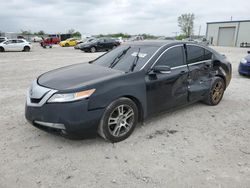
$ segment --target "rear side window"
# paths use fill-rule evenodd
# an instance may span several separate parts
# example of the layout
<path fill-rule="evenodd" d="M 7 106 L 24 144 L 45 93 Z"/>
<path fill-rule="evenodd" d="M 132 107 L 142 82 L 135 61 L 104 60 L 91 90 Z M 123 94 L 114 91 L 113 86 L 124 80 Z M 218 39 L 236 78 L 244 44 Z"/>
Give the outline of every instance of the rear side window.
<path fill-rule="evenodd" d="M 17 43 L 23 43 L 25 41 L 21 40 L 17 40 Z"/>
<path fill-rule="evenodd" d="M 160 58 L 157 62 L 156 65 L 166 65 L 171 67 L 175 67 L 179 66 L 184 65 L 183 48 L 184 47 L 178 46 L 176 47 L 174 47 L 167 50 Z"/>
<path fill-rule="evenodd" d="M 197 46 L 195 46 L 187 45 L 187 60 L 188 64 L 194 63 L 196 62 L 208 60 L 212 58 L 212 53 L 209 51 L 201 47 Z"/>
<path fill-rule="evenodd" d="M 212 59 L 212 53 L 209 51 L 205 49 L 204 60 L 208 60 Z"/>

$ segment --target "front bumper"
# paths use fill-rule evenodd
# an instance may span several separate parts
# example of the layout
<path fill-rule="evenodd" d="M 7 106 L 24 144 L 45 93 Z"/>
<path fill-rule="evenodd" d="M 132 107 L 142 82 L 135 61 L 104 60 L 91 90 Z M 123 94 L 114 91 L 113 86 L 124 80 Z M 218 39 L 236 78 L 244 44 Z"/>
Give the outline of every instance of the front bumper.
<path fill-rule="evenodd" d="M 89 110 L 88 106 L 89 102 L 89 99 L 85 99 L 77 101 L 60 103 L 47 103 L 47 101 L 57 90 L 50 89 L 37 84 L 37 81 L 33 81 L 32 85 L 27 94 L 27 99 L 25 109 L 25 116 L 28 121 L 33 125 L 39 128 L 48 131 L 55 132 L 61 132 L 68 135 L 84 135 L 88 136 L 95 135 L 97 132 L 98 125 L 104 111 L 104 108 L 99 109 Z"/>
<path fill-rule="evenodd" d="M 240 63 L 239 65 L 238 72 L 241 74 L 250 76 L 250 63 Z"/>
<path fill-rule="evenodd" d="M 25 116 L 28 121 L 33 125 L 37 127 L 46 131 L 55 131 L 62 132 L 68 135 L 91 136 L 96 135 L 99 122 L 105 109 L 88 110 L 88 100 L 82 100 L 68 103 L 46 103 L 40 107 L 28 106 L 26 103 L 25 112 Z"/>

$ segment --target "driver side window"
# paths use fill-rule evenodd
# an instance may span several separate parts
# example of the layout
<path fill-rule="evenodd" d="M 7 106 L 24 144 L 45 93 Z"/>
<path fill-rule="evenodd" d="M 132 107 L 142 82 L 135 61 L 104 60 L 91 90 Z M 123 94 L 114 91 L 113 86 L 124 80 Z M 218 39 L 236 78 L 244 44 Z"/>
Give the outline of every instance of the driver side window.
<path fill-rule="evenodd" d="M 171 48 L 171 47 L 166 51 L 165 51 L 157 62 L 156 65 L 162 65 L 169 66 L 171 68 L 179 66 L 184 65 L 183 46 L 176 46 Z"/>

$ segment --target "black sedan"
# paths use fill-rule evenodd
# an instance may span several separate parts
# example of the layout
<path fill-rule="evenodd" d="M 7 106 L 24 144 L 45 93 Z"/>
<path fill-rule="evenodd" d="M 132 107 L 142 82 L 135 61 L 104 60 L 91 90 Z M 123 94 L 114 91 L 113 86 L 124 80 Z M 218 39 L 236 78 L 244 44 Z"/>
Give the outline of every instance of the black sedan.
<path fill-rule="evenodd" d="M 93 53 L 99 51 L 108 51 L 113 49 L 120 45 L 121 44 L 114 39 L 110 38 L 99 38 L 97 39 L 91 41 L 91 42 L 84 44 L 80 46 L 80 50 L 84 51 L 85 52 L 91 52 Z"/>
<path fill-rule="evenodd" d="M 65 67 L 48 72 L 40 76 L 33 83 L 28 93 L 25 114 L 28 121 L 35 126 L 44 130 L 60 132 L 64 135 L 92 135 L 97 133 L 107 140 L 114 142 L 121 141 L 125 139 L 132 133 L 138 122 L 142 122 L 146 118 L 157 113 L 196 102 L 202 101 L 209 105 L 217 105 L 221 100 L 225 90 L 231 79 L 231 65 L 226 58 L 210 48 L 196 44 L 187 42 L 168 42 L 147 41 L 143 42 L 135 42 L 122 45 L 91 62 L 78 64 Z"/>

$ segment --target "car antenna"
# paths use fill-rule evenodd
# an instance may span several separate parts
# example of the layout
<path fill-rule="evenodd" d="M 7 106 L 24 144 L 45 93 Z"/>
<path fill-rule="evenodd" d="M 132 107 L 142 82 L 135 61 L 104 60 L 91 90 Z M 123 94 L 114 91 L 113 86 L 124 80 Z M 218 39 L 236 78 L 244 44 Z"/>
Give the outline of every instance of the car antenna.
<path fill-rule="evenodd" d="M 133 62 L 130 68 L 130 72 L 133 72 L 135 67 L 136 67 L 137 63 L 139 59 L 140 47 L 137 53 L 136 57 Z"/>

